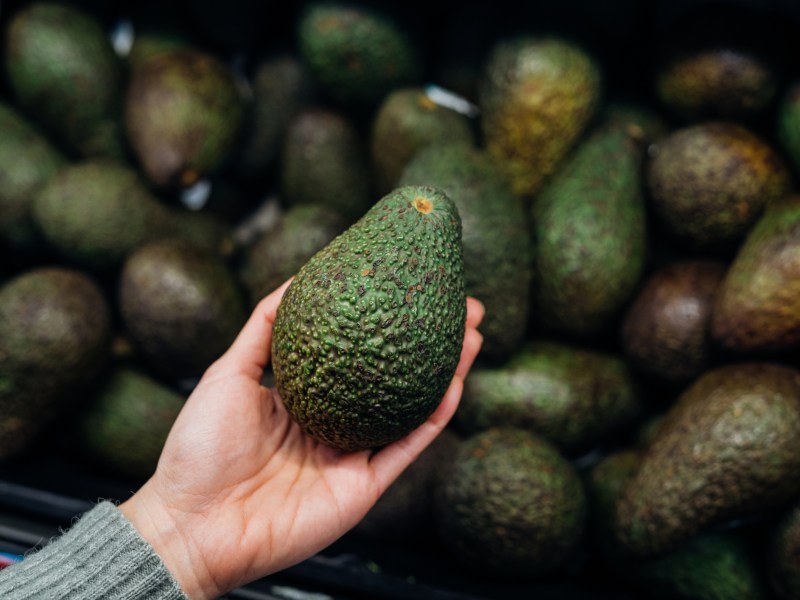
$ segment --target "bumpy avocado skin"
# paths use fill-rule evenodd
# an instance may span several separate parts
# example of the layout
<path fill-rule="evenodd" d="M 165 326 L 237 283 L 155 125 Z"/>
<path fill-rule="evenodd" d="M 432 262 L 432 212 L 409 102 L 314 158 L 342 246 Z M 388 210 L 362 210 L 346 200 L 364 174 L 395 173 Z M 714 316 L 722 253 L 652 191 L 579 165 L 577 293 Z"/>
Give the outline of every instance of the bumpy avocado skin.
<path fill-rule="evenodd" d="M 428 97 L 423 88 L 402 88 L 391 92 L 380 106 L 373 122 L 370 143 L 370 153 L 377 189 L 382 193 L 387 193 L 398 184 L 404 169 L 419 150 L 438 143 L 459 144 L 469 147 L 474 146 L 474 137 L 467 118 L 451 109 L 438 105 Z"/>
<path fill-rule="evenodd" d="M 416 48 L 407 33 L 394 21 L 379 11 L 349 3 L 315 2 L 309 5 L 298 24 L 298 43 L 300 52 L 322 91 L 334 100 L 342 104 L 375 105 L 392 89 L 415 82 L 421 76 L 422 66 Z"/>
<path fill-rule="evenodd" d="M 800 300 L 795 273 L 800 269 L 800 242 L 796 233 L 800 224 L 800 196 L 793 195 L 773 204 L 751 230 L 729 268 L 719 290 L 713 312 L 711 327 L 712 336 L 716 342 L 726 349 L 739 352 L 771 352 L 793 347 L 800 339 Z"/>
<path fill-rule="evenodd" d="M 300 113 L 291 124 L 286 132 L 283 149 L 281 173 L 283 197 L 289 205 L 310 204 L 323 204 L 354 222 L 364 214 L 370 205 L 369 184 L 369 173 L 366 149 L 357 131 L 347 118 L 330 110 L 312 109 Z"/>
<path fill-rule="evenodd" d="M 158 54 L 133 71 L 125 99 L 125 123 L 130 143 L 148 179 L 156 186 L 167 187 L 188 186 L 220 167 L 232 152 L 237 142 L 244 119 L 245 105 L 232 75 L 222 63 L 210 55 L 197 50 L 188 49 Z"/>
<path fill-rule="evenodd" d="M 108 156 L 119 158 L 125 155 L 119 113 L 124 74 L 121 63 L 114 52 L 102 24 L 80 9 L 63 4 L 44 2 L 35 2 L 14 13 L 6 27 L 3 59 L 10 86 L 20 106 L 56 135 L 71 151 L 83 156 Z"/>
<path fill-rule="evenodd" d="M 184 403 L 183 397 L 145 374 L 129 367 L 119 366 L 110 375 L 90 400 L 80 419 L 81 440 L 90 454 L 110 466 L 121 476 L 142 479 L 149 477 L 154 471 L 167 436 Z"/>
<path fill-rule="evenodd" d="M 276 227 L 268 232 L 251 247 L 246 252 L 241 270 L 241 279 L 248 291 L 250 304 L 253 308 L 257 303 L 291 277 L 315 254 L 322 249 L 347 228 L 348 220 L 326 206 L 315 204 L 295 206 L 285 213 Z"/>
<path fill-rule="evenodd" d="M 228 348 L 245 321 L 244 302 L 232 273 L 219 257 L 191 246 L 180 240 L 165 239 L 145 245 L 131 255 L 126 261 L 120 278 L 119 305 L 126 329 L 143 354 L 159 371 L 172 378 L 197 377 Z"/>
<path fill-rule="evenodd" d="M 24 118 L 8 105 L 0 103 L 0 163 L 3 167 L 0 171 L 0 238 L 16 251 L 28 253 L 35 253 L 41 240 L 31 218 L 31 208 L 35 196 L 47 181 L 53 177 L 60 168 L 66 164 L 66 160 L 55 147 Z"/>
<path fill-rule="evenodd" d="M 601 75 L 598 66 L 584 50 L 570 42 L 553 37 L 524 37 L 499 43 L 492 52 L 486 68 L 479 101 L 482 111 L 482 125 L 488 150 L 505 174 L 515 194 L 526 197 L 532 197 L 565 156 L 596 112 L 601 93 Z"/>
<path fill-rule="evenodd" d="M 272 356 L 276 386 L 290 414 L 310 436 L 328 445 L 347 451 L 379 447 L 404 436 L 421 424 L 435 410 L 449 384 L 459 359 L 464 334 L 466 312 L 460 219 L 455 204 L 439 190 L 426 187 L 402 187 L 380 200 L 357 222 L 306 263 L 287 290 L 278 309 L 273 335 Z"/>
<path fill-rule="evenodd" d="M 790 189 L 790 174 L 783 160 L 767 143 L 744 127 L 731 122 L 709 122 L 677 130 L 658 143 L 656 155 L 647 166 L 647 180 L 655 214 L 671 233 L 683 242 L 694 248 L 729 248 L 736 245 L 761 215 L 765 207 L 786 195 Z"/>
<path fill-rule="evenodd" d="M 773 527 L 767 545 L 767 557 L 766 561 L 770 583 L 773 590 L 781 600 L 791 600 L 798 597 L 800 593 L 800 566 L 797 561 L 797 557 L 800 552 L 800 505 L 794 503 Z"/>
<path fill-rule="evenodd" d="M 587 505 L 583 486 L 574 468 L 553 446 L 531 432 L 510 428 L 496 428 L 476 435 L 464 441 L 448 473 L 444 476 L 436 501 L 437 527 L 442 538 L 455 557 L 468 565 L 480 568 L 483 574 L 512 578 L 529 578 L 558 567 L 566 561 L 579 543 L 586 523 Z"/>
<path fill-rule="evenodd" d="M 628 127 L 609 124 L 599 128 L 578 147 L 565 165 L 540 193 L 532 209 L 534 249 L 534 312 L 540 324 L 548 329 L 577 336 L 593 335 L 607 325 L 629 299 L 640 279 L 646 255 L 645 209 L 642 194 L 641 169 L 642 150 L 641 139 L 632 136 Z"/>
<path fill-rule="evenodd" d="M 68 408 L 72 394 L 91 382 L 103 369 L 110 347 L 110 310 L 102 293 L 94 281 L 82 273 L 62 268 L 41 268 L 21 274 L 5 282 L 0 289 L 0 436 L 0 458 L 7 458 L 25 450 L 44 427 Z"/>
<path fill-rule="evenodd" d="M 717 522 L 780 505 L 800 492 L 800 373 L 790 368 L 770 363 L 743 363 L 726 366 L 707 372 L 686 390 L 672 407 L 644 456 L 640 470 L 627 487 L 618 507 L 615 532 L 618 538 L 633 555 L 651 556 L 670 550 Z"/>
<path fill-rule="evenodd" d="M 535 432 L 565 451 L 586 450 L 608 435 L 625 427 L 641 413 L 642 407 L 638 392 L 628 369 L 620 358 L 556 342 L 536 342 L 526 346 L 502 367 L 475 369 L 466 381 L 463 397 L 455 420 L 461 430 L 470 433 L 501 426 L 525 428 Z"/>
<path fill-rule="evenodd" d="M 622 341 L 626 356 L 640 369 L 669 381 L 686 382 L 704 372 L 710 364 L 713 352 L 710 330 L 711 316 L 717 291 L 724 276 L 726 267 L 722 262 L 692 260 L 670 264 L 660 269 L 651 276 L 625 315 L 622 332 Z"/>
<path fill-rule="evenodd" d="M 405 170 L 398 185 L 429 185 L 443 190 L 457 205 L 462 223 L 462 238 L 467 295 L 477 298 L 485 305 L 486 313 L 480 328 L 484 339 L 481 351 L 481 358 L 498 361 L 509 357 L 519 346 L 523 338 L 529 316 L 531 273 L 531 249 L 530 234 L 524 209 L 520 200 L 512 195 L 507 185 L 490 159 L 483 153 L 462 144 L 450 145 L 433 145 L 419 152 Z"/>

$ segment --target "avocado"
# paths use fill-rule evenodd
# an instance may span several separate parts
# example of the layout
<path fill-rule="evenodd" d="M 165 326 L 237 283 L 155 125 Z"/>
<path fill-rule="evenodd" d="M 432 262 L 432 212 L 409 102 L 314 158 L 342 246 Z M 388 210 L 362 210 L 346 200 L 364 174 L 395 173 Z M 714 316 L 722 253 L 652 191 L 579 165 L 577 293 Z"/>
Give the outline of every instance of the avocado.
<path fill-rule="evenodd" d="M 532 208 L 534 251 L 534 313 L 544 328 L 573 336 L 588 336 L 598 333 L 620 312 L 635 290 L 642 274 L 647 248 L 644 200 L 642 194 L 641 167 L 643 155 L 642 139 L 632 136 L 629 127 L 612 122 L 602 124 L 578 146 L 566 163 L 541 191 Z"/>
<path fill-rule="evenodd" d="M 796 170 L 800 166 L 800 80 L 794 80 L 785 90 L 780 101 L 776 117 L 777 136 Z"/>
<path fill-rule="evenodd" d="M 315 254 L 322 249 L 347 228 L 349 222 L 326 205 L 297 205 L 283 214 L 277 225 L 245 251 L 240 272 L 241 279 L 249 294 L 249 302 L 252 307 L 292 276 Z"/>
<path fill-rule="evenodd" d="M 523 197 L 532 197 L 569 151 L 597 111 L 601 93 L 602 77 L 599 67 L 587 51 L 570 41 L 555 37 L 522 37 L 497 43 L 490 55 L 479 92 L 479 102 L 482 112 L 482 127 L 488 152 L 498 163 L 511 185 L 514 193 Z"/>
<path fill-rule="evenodd" d="M 560 343 L 539 341 L 526 346 L 499 368 L 476 368 L 465 382 L 463 398 L 455 417 L 457 426 L 467 434 L 499 426 L 519 427 L 533 431 L 566 452 L 586 451 L 611 434 L 621 432 L 642 412 L 642 404 L 630 373 L 624 362 L 618 357 Z"/>
<path fill-rule="evenodd" d="M 633 138 L 642 140 L 644 146 L 654 143 L 665 137 L 669 132 L 669 126 L 662 116 L 649 106 L 641 103 L 623 99 L 614 99 L 604 106 L 600 114 L 599 121 L 619 127 L 624 127 Z"/>
<path fill-rule="evenodd" d="M 324 204 L 354 222 L 366 212 L 370 204 L 369 175 L 366 150 L 358 132 L 347 118 L 329 110 L 309 109 L 296 116 L 286 131 L 282 155 L 281 178 L 283 197 L 288 205 L 311 204 Z"/>
<path fill-rule="evenodd" d="M 125 327 L 131 338 L 146 359 L 165 376 L 177 379 L 198 377 L 229 347 L 246 319 L 243 298 L 233 275 L 221 258 L 192 246 L 180 240 L 164 239 L 143 246 L 129 256 L 123 267 L 119 287 L 119 306 Z"/>
<path fill-rule="evenodd" d="M 111 467 L 118 476 L 142 481 L 153 474 L 168 434 L 184 403 L 183 397 L 139 370 L 126 366 L 117 366 L 92 396 L 79 417 L 78 428 L 81 442 L 91 456 Z"/>
<path fill-rule="evenodd" d="M 711 332 L 714 341 L 726 349 L 742 353 L 772 352 L 794 347 L 800 340 L 800 297 L 792 291 L 795 284 L 794 272 L 800 260 L 798 253 L 800 246 L 796 233 L 800 218 L 800 196 L 792 195 L 774 203 L 750 231 L 729 268 L 718 291 L 712 315 Z"/>
<path fill-rule="evenodd" d="M 187 187 L 219 168 L 233 151 L 238 140 L 244 119 L 245 104 L 232 74 L 226 66 L 209 54 L 192 48 L 158 54 L 132 72 L 124 103 L 125 126 L 131 146 L 149 181 L 160 187 Z"/>
<path fill-rule="evenodd" d="M 134 23 L 135 33 L 132 45 L 126 59 L 129 70 L 133 71 L 145 64 L 156 55 L 163 53 L 192 48 L 192 41 L 189 34 L 171 21 L 161 23 L 155 22 L 144 23 L 141 27 Z"/>
<path fill-rule="evenodd" d="M 401 187 L 381 199 L 357 222 L 304 264 L 286 291 L 278 309 L 274 327 L 271 353 L 276 386 L 289 413 L 307 434 L 325 444 L 348 452 L 379 447 L 401 438 L 423 423 L 439 404 L 450 383 L 459 360 L 465 329 L 466 307 L 461 239 L 461 223 L 455 204 L 444 193 L 431 187 Z"/>
<path fill-rule="evenodd" d="M 436 497 L 435 510 L 438 531 L 449 552 L 466 567 L 481 569 L 481 573 L 506 580 L 530 578 L 563 565 L 575 551 L 583 535 L 587 517 L 587 502 L 581 481 L 573 466 L 548 442 L 531 432 L 512 428 L 495 428 L 477 434 L 463 441 L 453 463 L 444 476 Z"/>
<path fill-rule="evenodd" d="M 39 433 L 56 418 L 74 406 L 75 400 L 101 373 L 110 350 L 111 313 L 102 292 L 93 280 L 80 272 L 58 267 L 43 267 L 27 271 L 4 282 L 0 290 L 0 416 L 0 458 L 5 459 L 18 454 L 30 447 Z"/>
<path fill-rule="evenodd" d="M 66 164 L 66 160 L 56 148 L 30 123 L 7 104 L 0 103 L 0 163 L 3 167 L 0 171 L 0 238 L 16 251 L 34 255 L 39 249 L 41 239 L 33 223 L 31 215 L 33 200 L 42 187 Z"/>
<path fill-rule="evenodd" d="M 123 66 L 113 50 L 103 25 L 90 14 L 70 5 L 48 2 L 32 2 L 12 14 L 5 28 L 3 65 L 10 88 L 20 107 L 45 127 L 71 152 L 81 156 L 104 156 L 123 158 L 125 150 L 120 117 L 120 103 L 124 80 Z"/>
<path fill-rule="evenodd" d="M 387 193 L 397 185 L 405 167 L 418 152 L 428 146 L 439 143 L 462 144 L 468 147 L 474 146 L 474 139 L 469 119 L 449 108 L 439 105 L 428 96 L 423 88 L 401 88 L 393 91 L 382 102 L 372 124 L 370 144 L 370 153 L 376 187 L 382 193 Z"/>
<path fill-rule="evenodd" d="M 800 372 L 778 364 L 752 362 L 724 366 L 707 372 L 693 383 L 672 406 L 643 458 L 640 470 L 627 486 L 617 508 L 615 532 L 618 540 L 635 556 L 646 557 L 672 550 L 695 535 L 722 521 L 774 508 L 800 493 Z"/>
<path fill-rule="evenodd" d="M 669 381 L 678 383 L 687 382 L 705 371 L 710 365 L 713 353 L 710 331 L 711 316 L 717 291 L 725 274 L 726 266 L 721 262 L 706 260 L 686 260 L 666 265 L 653 273 L 628 309 L 623 322 L 622 333 L 622 342 L 625 353 L 632 363 L 643 371 Z"/>
<path fill-rule="evenodd" d="M 434 144 L 420 151 L 406 168 L 399 185 L 428 185 L 441 189 L 455 202 L 462 220 L 462 240 L 467 295 L 475 297 L 485 305 L 486 313 L 481 325 L 481 332 L 484 338 L 480 357 L 497 362 L 506 359 L 519 347 L 525 332 L 529 314 L 531 275 L 531 249 L 530 234 L 522 202 L 513 195 L 494 164 L 486 154 L 461 143 L 453 145 Z"/>
<path fill-rule="evenodd" d="M 671 234 L 690 247 L 700 249 L 734 249 L 751 226 L 756 222 L 766 206 L 786 195 L 790 189 L 790 173 L 781 157 L 761 138 L 737 123 L 719 121 L 699 124 L 676 130 L 660 142 L 647 166 L 647 182 L 655 215 Z"/>
<path fill-rule="evenodd" d="M 422 63 L 412 39 L 402 26 L 389 15 L 376 8 L 345 2 L 311 2 L 300 17 L 297 28 L 298 48 L 321 91 L 339 104 L 351 106 L 374 106 L 392 89 L 415 82 L 421 77 Z"/>

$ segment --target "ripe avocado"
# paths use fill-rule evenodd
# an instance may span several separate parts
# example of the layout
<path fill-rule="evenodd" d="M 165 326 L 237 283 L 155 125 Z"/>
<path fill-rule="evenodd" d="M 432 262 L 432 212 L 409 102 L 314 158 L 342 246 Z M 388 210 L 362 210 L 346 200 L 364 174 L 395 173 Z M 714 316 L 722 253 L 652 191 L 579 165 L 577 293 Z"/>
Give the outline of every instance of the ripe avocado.
<path fill-rule="evenodd" d="M 452 378 L 460 356 L 466 316 L 460 218 L 454 202 L 434 187 L 401 187 L 377 202 L 361 219 L 308 261 L 290 284 L 279 307 L 273 332 L 272 357 L 276 386 L 290 414 L 309 435 L 326 444 L 349 451 L 379 447 L 401 438 L 423 423 L 437 407 Z"/>

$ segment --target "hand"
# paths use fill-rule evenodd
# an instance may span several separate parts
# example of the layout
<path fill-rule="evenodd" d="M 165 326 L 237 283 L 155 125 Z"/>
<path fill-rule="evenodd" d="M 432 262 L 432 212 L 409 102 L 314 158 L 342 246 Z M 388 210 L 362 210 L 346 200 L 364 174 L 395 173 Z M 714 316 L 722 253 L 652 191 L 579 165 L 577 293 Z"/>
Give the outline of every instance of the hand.
<path fill-rule="evenodd" d="M 480 348 L 482 337 L 476 329 L 483 316 L 483 307 L 470 297 L 467 301 L 467 325 L 461 356 L 455 375 L 439 407 L 423 425 L 404 438 L 376 452 L 344 453 L 320 444 L 305 435 L 289 417 L 276 390 L 263 387 L 260 382 L 268 360 L 275 314 L 288 282 L 260 303 L 229 350 L 207 370 L 177 419 L 166 442 L 155 474 L 120 509 L 155 549 L 190 599 L 214 598 L 238 586 L 293 565 L 323 549 L 359 522 L 389 485 L 443 429 L 457 409 L 465 378 Z"/>

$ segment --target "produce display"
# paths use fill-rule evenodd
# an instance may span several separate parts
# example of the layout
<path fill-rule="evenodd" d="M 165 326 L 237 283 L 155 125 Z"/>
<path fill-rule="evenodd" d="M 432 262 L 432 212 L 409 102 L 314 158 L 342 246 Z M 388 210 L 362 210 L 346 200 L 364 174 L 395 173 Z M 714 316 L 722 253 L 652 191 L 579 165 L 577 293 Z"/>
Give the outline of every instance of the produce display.
<path fill-rule="evenodd" d="M 398 480 L 348 538 L 414 553 L 431 547 L 462 591 L 479 583 L 481 598 L 513 598 L 525 586 L 572 584 L 595 593 L 684 600 L 800 599 L 800 81 L 800 9 L 787 2 L 663 2 L 403 3 L 309 0 L 290 6 L 248 0 L 176 3 L 18 0 L 0 4 L 0 475 L 9 467 L 23 470 L 51 452 L 134 491 L 152 472 L 167 433 L 198 377 L 229 345 L 259 300 L 293 276 L 275 322 L 271 366 L 265 374 L 306 434 L 343 451 L 378 448 L 411 432 L 434 411 L 459 362 L 467 295 L 484 303 L 483 346 L 451 425 Z"/>

